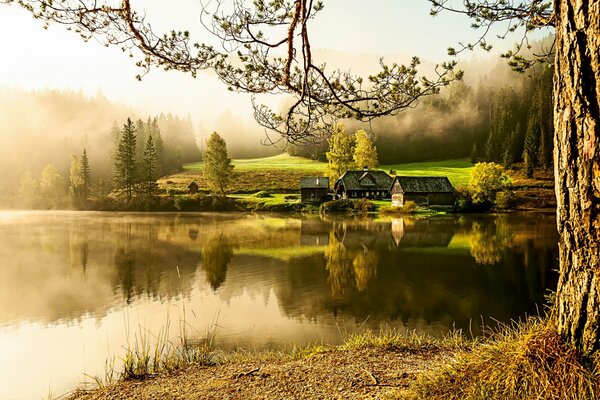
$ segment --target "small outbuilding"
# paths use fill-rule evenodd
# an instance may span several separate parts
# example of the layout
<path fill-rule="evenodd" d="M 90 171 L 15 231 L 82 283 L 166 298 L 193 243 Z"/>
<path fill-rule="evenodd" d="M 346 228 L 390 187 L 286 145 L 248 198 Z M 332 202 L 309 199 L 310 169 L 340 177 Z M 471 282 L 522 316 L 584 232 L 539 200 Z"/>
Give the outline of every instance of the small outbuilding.
<path fill-rule="evenodd" d="M 199 187 L 199 185 L 194 181 L 192 181 L 188 186 L 188 194 L 194 194 L 198 193 Z"/>
<path fill-rule="evenodd" d="M 325 201 L 329 191 L 329 178 L 325 177 L 305 177 L 300 180 L 301 199 L 302 203 L 319 203 Z"/>
<path fill-rule="evenodd" d="M 417 205 L 428 206 L 453 206 L 455 201 L 455 190 L 447 177 L 423 177 L 401 176 L 396 176 L 391 186 L 392 206 L 402 206 L 408 201 L 414 201 Z"/>
<path fill-rule="evenodd" d="M 334 186 L 334 191 L 337 197 L 350 199 L 359 198 L 378 199 L 389 198 L 390 194 L 390 188 L 394 179 L 382 170 L 370 170 L 366 167 L 362 170 L 348 170 L 338 178 Z"/>

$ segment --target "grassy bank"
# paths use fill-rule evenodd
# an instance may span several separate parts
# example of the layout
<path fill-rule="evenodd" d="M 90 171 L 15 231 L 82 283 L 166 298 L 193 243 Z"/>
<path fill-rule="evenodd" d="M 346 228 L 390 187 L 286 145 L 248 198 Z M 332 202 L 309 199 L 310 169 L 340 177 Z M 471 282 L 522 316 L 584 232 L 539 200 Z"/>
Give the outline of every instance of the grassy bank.
<path fill-rule="evenodd" d="M 327 163 L 282 154 L 276 156 L 254 159 L 232 160 L 235 166 L 233 179 L 229 189 L 229 193 L 242 194 L 249 194 L 264 190 L 274 193 L 299 193 L 299 178 L 324 175 Z M 389 173 L 391 171 L 397 175 L 426 176 L 447 176 L 454 185 L 466 184 L 470 178 L 471 171 L 474 166 L 466 159 L 389 165 L 383 165 L 379 168 Z M 162 178 L 159 182 L 163 188 L 181 192 L 187 190 L 187 185 L 192 181 L 196 181 L 200 186 L 201 190 L 207 190 L 208 188 L 202 174 L 202 163 L 185 164 L 183 172 Z"/>
<path fill-rule="evenodd" d="M 501 328 L 483 338 L 467 340 L 457 331 L 443 338 L 435 338 L 390 330 L 349 336 L 341 346 L 321 345 L 275 351 L 240 351 L 227 353 L 212 351 L 198 361 L 180 364 L 179 368 L 157 375 L 131 378 L 91 391 L 79 391 L 70 396 L 71 399 L 180 398 L 193 399 L 216 398 L 376 398 L 399 399 L 592 399 L 600 397 L 600 360 L 584 360 L 574 348 L 563 343 L 552 323 L 547 320 L 533 318 L 522 324 Z"/>

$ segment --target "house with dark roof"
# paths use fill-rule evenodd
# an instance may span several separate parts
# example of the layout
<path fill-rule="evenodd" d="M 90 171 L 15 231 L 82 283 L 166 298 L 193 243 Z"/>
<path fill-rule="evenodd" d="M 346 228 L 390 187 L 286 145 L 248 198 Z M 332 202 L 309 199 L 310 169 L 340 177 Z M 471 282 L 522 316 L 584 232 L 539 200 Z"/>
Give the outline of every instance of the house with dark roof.
<path fill-rule="evenodd" d="M 334 191 L 337 197 L 350 199 L 357 198 L 363 198 L 376 199 L 389 198 L 390 194 L 390 190 L 393 178 L 383 171 L 379 170 L 370 170 L 366 169 L 360 170 L 351 170 L 347 171 L 339 177 L 334 186 Z"/>
<path fill-rule="evenodd" d="M 329 178 L 325 177 L 302 177 L 300 183 L 301 199 L 302 203 L 317 203 L 325 201 L 327 195 L 329 191 Z"/>
<path fill-rule="evenodd" d="M 392 206 L 402 206 L 408 201 L 412 201 L 419 205 L 429 206 L 434 205 L 453 206 L 455 201 L 455 190 L 447 177 L 424 177 L 402 176 L 396 176 L 393 180 L 391 187 Z"/>

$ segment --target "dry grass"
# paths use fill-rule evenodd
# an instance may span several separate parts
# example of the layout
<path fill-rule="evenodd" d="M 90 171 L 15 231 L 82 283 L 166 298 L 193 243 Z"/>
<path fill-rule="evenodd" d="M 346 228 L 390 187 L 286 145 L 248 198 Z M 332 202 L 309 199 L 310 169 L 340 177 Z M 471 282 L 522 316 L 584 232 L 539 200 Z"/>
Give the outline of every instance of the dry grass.
<path fill-rule="evenodd" d="M 398 393 L 392 398 L 409 399 L 532 399 L 560 399 L 587 400 L 600 398 L 600 362 L 596 361 L 584 360 L 574 347 L 564 343 L 558 334 L 554 325 L 551 321 L 535 318 L 519 325 L 506 326 L 493 333 L 480 343 L 474 343 L 468 351 L 457 352 L 450 363 L 423 375 L 407 390 Z"/>

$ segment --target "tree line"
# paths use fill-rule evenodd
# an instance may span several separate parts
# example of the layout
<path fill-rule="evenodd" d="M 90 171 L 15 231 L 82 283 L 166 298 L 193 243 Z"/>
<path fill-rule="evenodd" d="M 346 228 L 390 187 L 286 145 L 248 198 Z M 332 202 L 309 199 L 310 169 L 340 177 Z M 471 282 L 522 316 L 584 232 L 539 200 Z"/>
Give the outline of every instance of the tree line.
<path fill-rule="evenodd" d="M 487 71 L 489 75 L 499 75 L 503 78 L 489 79 L 481 78 L 478 83 L 456 82 L 443 89 L 438 96 L 424 98 L 415 109 L 407 110 L 400 114 L 375 120 L 369 126 L 351 121 L 342 121 L 351 130 L 368 130 L 379 150 L 379 161 L 384 164 L 394 164 L 470 157 L 474 163 L 478 161 L 496 162 L 510 168 L 513 164 L 523 162 L 529 176 L 533 174 L 534 169 L 547 169 L 551 168 L 553 139 L 552 84 L 553 68 L 546 66 L 530 71 L 528 75 L 510 75 L 503 77 L 503 66 L 497 66 Z M 331 148 L 329 140 L 307 145 L 287 145 L 288 154 L 325 161 Z"/>
<path fill-rule="evenodd" d="M 21 177 L 16 196 L 24 208 L 61 209 L 67 208 L 86 209 L 103 208 L 102 203 L 109 199 L 125 206 L 130 206 L 134 200 L 139 205 L 146 205 L 154 199 L 159 191 L 157 180 L 164 175 L 182 170 L 183 160 L 190 161 L 191 156 L 196 160 L 200 157 L 195 141 L 187 153 L 183 152 L 177 142 L 164 142 L 161 130 L 161 119 L 169 121 L 172 128 L 180 124 L 176 118 L 162 116 L 134 121 L 129 117 L 120 129 L 115 121 L 110 132 L 110 148 L 107 155 L 111 167 L 108 174 L 105 167 L 94 168 L 88 155 L 88 149 L 84 146 L 81 155 L 71 154 L 67 180 L 63 177 L 56 166 L 48 163 L 42 171 L 38 179 L 28 170 Z M 99 148 L 100 153 L 106 149 Z"/>

